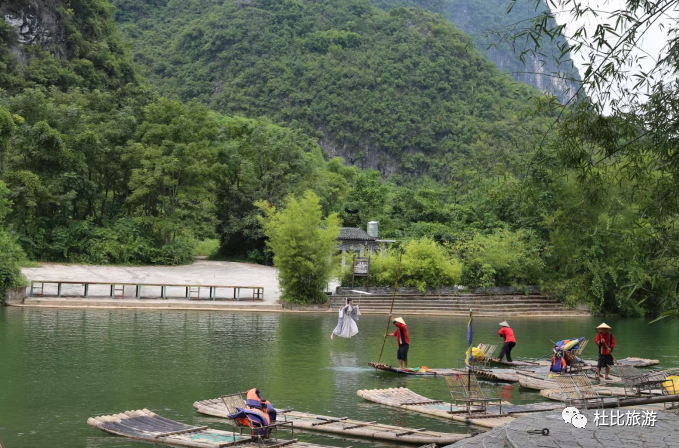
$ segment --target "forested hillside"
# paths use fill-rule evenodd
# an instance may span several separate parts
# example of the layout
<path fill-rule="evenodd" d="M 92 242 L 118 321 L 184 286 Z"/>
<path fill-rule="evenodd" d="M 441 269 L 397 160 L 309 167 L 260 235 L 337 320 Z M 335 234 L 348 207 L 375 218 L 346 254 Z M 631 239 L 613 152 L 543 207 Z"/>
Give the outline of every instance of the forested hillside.
<path fill-rule="evenodd" d="M 375 6 L 387 10 L 399 7 L 417 7 L 438 13 L 447 18 L 464 32 L 470 35 L 477 48 L 491 59 L 501 70 L 511 74 L 514 79 L 536 87 L 545 92 L 553 94 L 561 98 L 574 93 L 572 80 L 579 80 L 580 76 L 570 60 L 570 52 L 564 52 L 565 38 L 557 36 L 554 40 L 548 39 L 541 43 L 540 52 L 527 52 L 523 54 L 524 60 L 521 60 L 522 52 L 534 48 L 533 43 L 526 38 L 511 42 L 501 38 L 501 34 L 516 26 L 520 29 L 528 27 L 530 19 L 535 17 L 547 7 L 543 1 L 537 10 L 534 1 L 526 0 L 519 0 L 513 3 L 509 0 L 370 0 Z M 512 4 L 511 13 L 507 10 Z"/>
<path fill-rule="evenodd" d="M 349 187 L 347 178 L 353 175 L 337 162 L 326 163 L 317 142 L 295 130 L 276 126 L 266 119 L 252 120 L 217 115 L 195 101 L 184 104 L 159 97 L 138 72 L 116 29 L 108 0 L 16 0 L 0 8 L 0 111 L 0 231 L 3 255 L 20 253 L 16 240 L 31 259 L 99 263 L 150 263 L 173 264 L 190 262 L 196 241 L 219 236 L 233 252 L 263 245 L 253 202 L 262 199 L 279 203 L 287 194 L 311 189 L 320 193 L 326 212 L 339 208 Z M 13 255 L 11 260 L 0 259 L 0 283 L 15 276 L 13 261 L 21 256 Z"/>
<path fill-rule="evenodd" d="M 556 123 L 548 99 L 532 88 L 513 84 L 474 48 L 470 39 L 444 20 L 428 12 L 398 8 L 386 13 L 361 0 L 267 1 L 121 1 L 117 16 L 133 49 L 119 36 L 108 0 L 14 0 L 0 5 L 0 293 L 21 281 L 18 266 L 27 259 L 95 263 L 170 264 L 189 263 L 198 242 L 219 239 L 219 255 L 263 263 L 270 259 L 260 221 L 261 209 L 287 203 L 285 198 L 318 195 L 324 217 L 338 211 L 343 225 L 365 227 L 368 220 L 379 220 L 382 237 L 397 239 L 406 250 L 404 280 L 418 286 L 449 282 L 477 286 L 537 284 L 569 304 L 585 301 L 601 312 L 630 315 L 655 314 L 676 299 L 676 214 L 659 220 L 657 187 L 637 188 L 614 149 L 640 128 L 636 123 L 619 136 L 620 117 L 588 116 L 600 134 L 574 131 L 566 135 L 544 130 Z M 649 163 L 633 179 L 658 181 L 654 158 L 639 157 L 636 163 Z M 394 253 L 380 264 L 382 280 L 391 283 L 397 257 Z M 331 155 L 346 155 L 349 162 L 382 170 L 360 170 Z"/>
<path fill-rule="evenodd" d="M 135 59 L 147 67 L 149 79 L 166 95 L 176 95 L 184 101 L 196 99 L 223 113 L 257 117 L 264 115 L 318 138 L 328 157 L 338 156 L 361 168 L 374 168 L 387 175 L 396 172 L 431 175 L 438 179 L 461 179 L 469 172 L 491 172 L 506 159 L 514 160 L 531 141 L 531 128 L 539 127 L 544 118 L 533 116 L 527 106 L 540 92 L 513 82 L 472 46 L 471 40 L 443 18 L 422 10 L 395 9 L 387 13 L 371 6 L 367 0 L 251 1 L 173 0 L 149 4 L 139 0 L 118 0 L 116 16 L 125 35 L 131 39 Z"/>

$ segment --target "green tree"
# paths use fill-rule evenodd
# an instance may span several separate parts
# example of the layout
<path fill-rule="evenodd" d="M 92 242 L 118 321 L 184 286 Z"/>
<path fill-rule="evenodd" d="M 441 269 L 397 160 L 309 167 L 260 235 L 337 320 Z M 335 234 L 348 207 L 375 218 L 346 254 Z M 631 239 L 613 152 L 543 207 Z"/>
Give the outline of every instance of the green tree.
<path fill-rule="evenodd" d="M 274 264 L 277 268 L 282 294 L 281 299 L 286 302 L 303 304 L 312 303 L 323 303 L 327 301 L 327 297 L 323 292 L 335 269 L 335 259 L 333 255 L 337 247 L 337 238 L 340 232 L 338 215 L 332 214 L 323 220 L 319 197 L 311 191 L 306 191 L 299 201 L 292 195 L 287 200 L 283 209 L 278 210 L 265 201 L 261 201 L 256 204 L 263 213 L 260 220 L 265 233 L 268 238 L 267 245 L 273 253 Z"/>
<path fill-rule="evenodd" d="M 316 142 L 299 131 L 275 125 L 268 120 L 251 120 L 238 117 L 232 118 L 224 117 L 222 123 L 226 143 L 218 149 L 218 164 L 216 168 L 219 229 L 222 255 L 243 256 L 254 250 L 261 254 L 264 248 L 264 235 L 257 219 L 259 213 L 254 203 L 260 200 L 276 205 L 282 203 L 289 194 L 301 195 L 307 189 L 316 190 L 320 182 L 331 188 L 325 188 L 325 197 L 343 193 L 347 188 L 346 183 L 336 176 L 324 177 L 324 162 L 320 147 Z"/>
<path fill-rule="evenodd" d="M 0 304 L 4 302 L 7 289 L 21 286 L 25 284 L 25 279 L 20 270 L 20 263 L 26 260 L 25 254 L 12 235 L 6 231 L 4 224 L 4 220 L 6 216 L 10 211 L 11 203 L 8 198 L 10 191 L 2 181 L 0 181 Z"/>
<path fill-rule="evenodd" d="M 532 236 L 524 231 L 514 232 L 501 230 L 490 234 L 476 234 L 457 242 L 454 246 L 454 252 L 458 254 L 464 263 L 462 283 L 468 286 L 477 287 L 486 287 L 510 285 L 518 286 L 538 283 L 543 273 L 544 263 L 540 256 L 540 247 Z"/>
<path fill-rule="evenodd" d="M 630 297 L 645 300 L 636 293 L 647 290 L 662 298 L 663 316 L 679 316 L 678 282 L 676 274 L 679 258 L 675 224 L 679 216 L 679 166 L 677 160 L 676 112 L 679 106 L 678 72 L 679 28 L 667 12 L 677 10 L 678 0 L 625 0 L 622 5 L 603 16 L 595 4 L 584 4 L 576 0 L 547 0 L 551 10 L 570 15 L 569 21 L 584 24 L 573 31 L 563 53 L 582 53 L 585 60 L 585 70 L 580 86 L 564 104 L 553 104 L 558 116 L 551 127 L 558 131 L 558 138 L 544 138 L 544 154 L 554 152 L 562 172 L 576 175 L 588 193 L 586 205 L 601 203 L 611 193 L 610 186 L 623 185 L 623 200 L 635 203 L 639 228 L 646 230 L 646 239 L 655 242 L 656 251 L 644 265 L 649 276 L 635 276 Z M 535 43 L 534 48 L 524 49 L 526 53 L 542 51 L 545 42 L 564 30 L 565 25 L 556 25 L 552 12 L 545 10 L 524 26 L 507 32 L 506 37 L 513 42 L 523 42 L 526 38 Z M 643 38 L 654 27 L 664 33 L 665 45 L 652 55 L 637 50 Z M 594 17 L 599 22 L 593 31 L 587 28 Z M 673 269 L 656 269 L 669 263 Z M 641 66 L 642 58 L 650 64 L 645 68 Z M 541 0 L 532 0 L 537 6 Z M 618 194 L 613 186 L 612 195 Z"/>
<path fill-rule="evenodd" d="M 193 102 L 185 106 L 179 102 L 162 99 L 146 107 L 144 123 L 140 127 L 140 142 L 132 144 L 128 154 L 132 161 L 131 165 L 139 167 L 133 169 L 129 185 L 133 193 L 127 199 L 136 209 L 137 220 L 153 232 L 167 244 L 173 243 L 178 236 L 187 236 L 192 239 L 195 234 L 202 238 L 213 236 L 215 225 L 213 208 L 215 189 L 214 176 L 219 128 L 216 117 L 203 106 Z"/>
<path fill-rule="evenodd" d="M 13 134 L 16 127 L 13 119 L 10 113 L 4 108 L 0 106 L 0 178 L 3 174 L 5 169 L 5 160 L 10 138 Z"/>

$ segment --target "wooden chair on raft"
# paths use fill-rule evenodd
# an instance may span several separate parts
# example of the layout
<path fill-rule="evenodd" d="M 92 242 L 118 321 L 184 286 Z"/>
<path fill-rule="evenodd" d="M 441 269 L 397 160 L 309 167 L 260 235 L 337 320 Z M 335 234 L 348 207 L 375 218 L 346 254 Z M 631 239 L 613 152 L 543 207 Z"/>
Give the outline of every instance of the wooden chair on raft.
<path fill-rule="evenodd" d="M 485 344 L 479 344 L 478 348 L 484 353 L 484 359 L 481 361 L 475 361 L 471 364 L 481 364 L 482 366 L 487 367 L 492 359 L 495 351 L 496 351 L 498 345 Z"/>
<path fill-rule="evenodd" d="M 480 344 L 476 347 L 484 353 L 484 358 L 480 360 L 473 360 L 468 364 L 473 368 L 488 368 L 490 363 L 497 348 L 497 345 L 485 344 Z M 467 358 L 458 358 L 458 368 L 462 369 L 467 366 Z"/>
<path fill-rule="evenodd" d="M 487 402 L 499 402 L 500 410 L 502 414 L 502 404 L 501 399 L 490 398 L 486 398 L 474 373 L 469 372 L 453 375 L 444 375 L 452 400 L 450 413 L 456 412 L 452 408 L 453 405 L 463 405 L 465 413 L 470 414 L 473 412 L 480 412 L 487 413 Z"/>
<path fill-rule="evenodd" d="M 614 375 L 619 376 L 623 381 L 626 395 L 639 396 L 643 394 L 653 394 L 658 392 L 662 395 L 666 395 L 670 393 L 664 385 L 668 376 L 667 372 L 659 371 L 653 371 L 643 372 L 633 366 L 616 365 L 611 368 Z M 632 393 L 628 395 L 628 389 Z"/>
<path fill-rule="evenodd" d="M 570 358 L 571 362 L 568 366 L 568 372 L 583 372 L 587 366 L 582 359 L 582 354 L 589 341 L 588 339 L 584 339 L 584 340 L 580 342 L 578 348 L 567 351 L 572 355 Z"/>
<path fill-rule="evenodd" d="M 291 433 L 292 440 L 295 441 L 294 436 L 294 426 L 292 421 L 288 421 L 273 423 L 267 426 L 262 426 L 256 421 L 248 416 L 247 419 L 248 423 L 244 424 L 236 420 L 232 420 L 240 435 L 243 435 L 244 431 L 249 431 L 251 437 L 260 443 L 265 439 L 270 439 L 275 433 L 274 439 L 278 442 L 278 427 L 289 426 Z M 222 395 L 221 399 L 229 415 L 239 413 L 238 408 L 246 410 L 250 408 L 246 403 L 246 392 L 240 392 L 234 394 L 226 395 Z M 283 443 L 271 445 L 270 448 L 274 448 L 280 446 L 291 443 L 288 441 L 281 441 Z"/>
<path fill-rule="evenodd" d="M 598 393 L 607 389 L 595 389 L 590 379 L 584 374 L 576 375 L 555 375 L 551 378 L 558 386 L 561 392 L 561 396 L 562 400 L 567 406 L 584 407 L 588 409 L 592 406 L 604 409 L 604 398 Z M 610 397 L 606 397 L 615 402 L 620 407 L 619 399 L 613 396 L 609 389 Z"/>
<path fill-rule="evenodd" d="M 571 354 L 579 358 L 581 358 L 583 352 L 589 341 L 588 339 L 583 339 L 585 340 L 581 341 L 577 349 L 570 350 Z"/>

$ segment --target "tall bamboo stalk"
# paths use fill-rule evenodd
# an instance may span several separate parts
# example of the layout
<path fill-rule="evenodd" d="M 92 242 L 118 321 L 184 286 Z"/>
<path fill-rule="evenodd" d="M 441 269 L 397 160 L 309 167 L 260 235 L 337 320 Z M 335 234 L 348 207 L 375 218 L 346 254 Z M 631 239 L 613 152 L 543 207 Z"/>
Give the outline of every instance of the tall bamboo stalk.
<path fill-rule="evenodd" d="M 394 288 L 391 306 L 389 314 L 392 315 L 394 305 L 401 269 L 402 252 L 399 256 L 399 259 Z M 381 360 L 381 359 L 386 341 L 387 333 L 389 329 L 389 326 L 391 322 L 389 318 L 386 328 L 381 351 L 378 360 L 378 364 Z"/>

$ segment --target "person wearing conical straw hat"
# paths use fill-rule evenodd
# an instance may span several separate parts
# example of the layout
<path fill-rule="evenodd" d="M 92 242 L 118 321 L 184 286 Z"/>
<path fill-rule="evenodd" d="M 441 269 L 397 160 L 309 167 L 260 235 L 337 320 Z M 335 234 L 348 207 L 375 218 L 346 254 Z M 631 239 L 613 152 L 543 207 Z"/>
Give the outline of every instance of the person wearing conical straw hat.
<path fill-rule="evenodd" d="M 615 346 L 615 340 L 613 335 L 610 331 L 612 328 L 605 323 L 603 323 L 596 327 L 597 333 L 595 341 L 599 351 L 599 355 L 597 367 L 597 378 L 601 377 L 601 369 L 605 367 L 605 379 L 609 380 L 610 366 L 614 365 L 614 359 L 612 353 L 613 349 Z"/>
<path fill-rule="evenodd" d="M 506 355 L 508 362 L 512 362 L 511 353 L 512 349 L 516 346 L 516 340 L 513 331 L 507 321 L 504 321 L 499 324 L 502 328 L 500 329 L 498 333 L 505 341 L 498 356 L 498 360 L 502 361 L 503 357 Z"/>
<path fill-rule="evenodd" d="M 393 318 L 392 314 L 389 314 L 390 319 L 397 328 L 395 332 L 385 334 L 385 336 L 396 336 L 398 345 L 397 358 L 399 361 L 399 366 L 402 370 L 405 366 L 406 370 L 408 367 L 407 357 L 409 348 L 409 340 L 408 333 L 405 321 L 401 317 Z"/>

